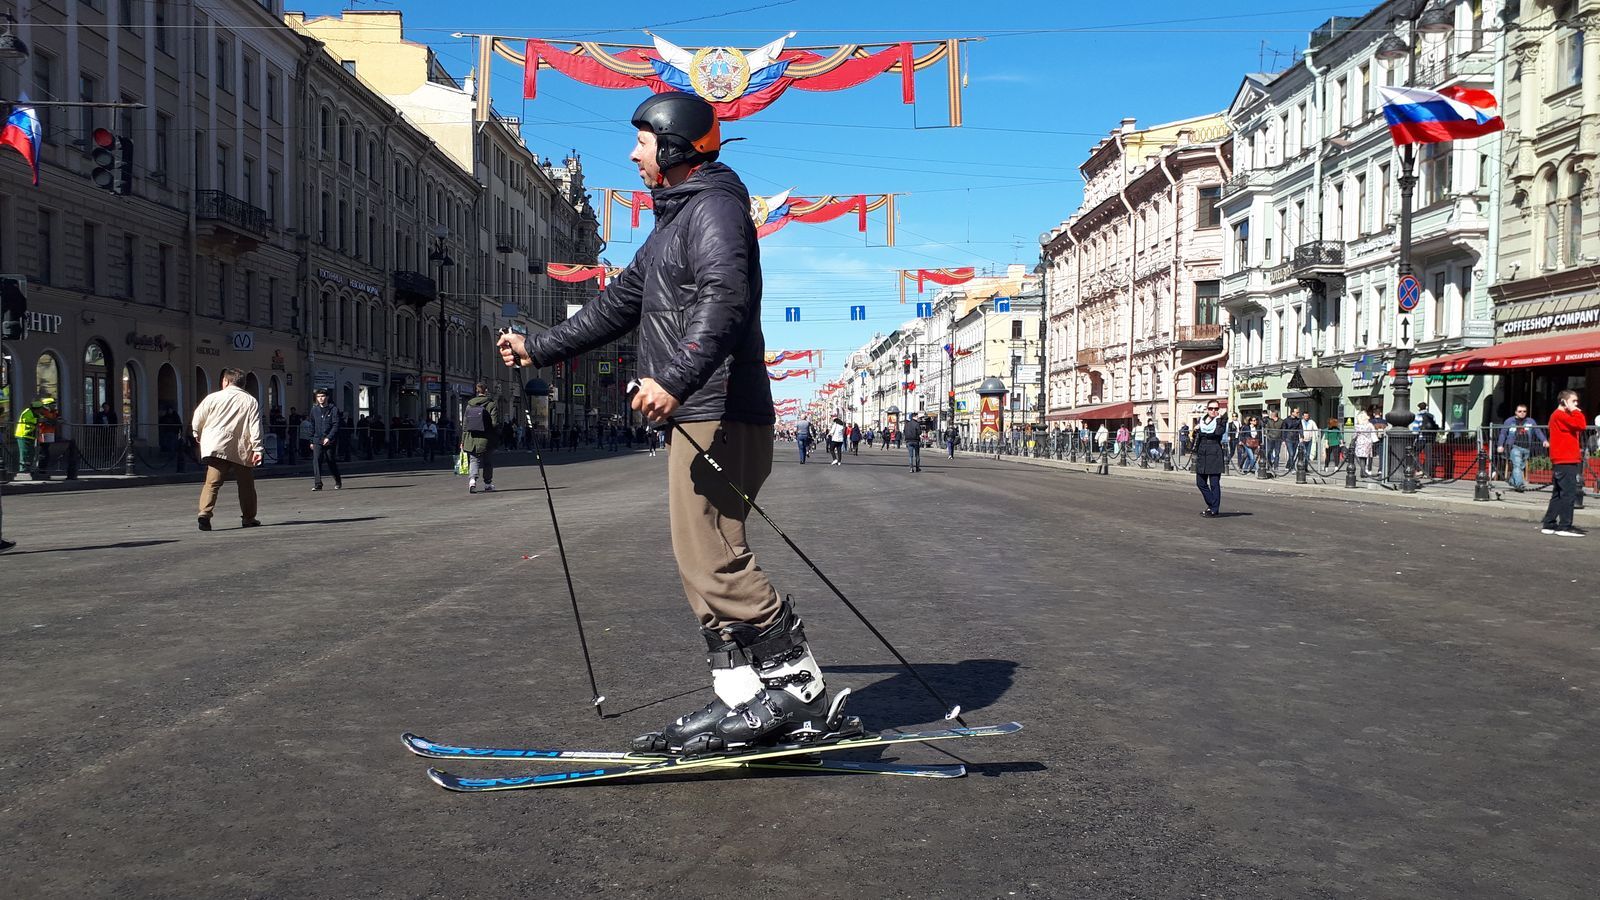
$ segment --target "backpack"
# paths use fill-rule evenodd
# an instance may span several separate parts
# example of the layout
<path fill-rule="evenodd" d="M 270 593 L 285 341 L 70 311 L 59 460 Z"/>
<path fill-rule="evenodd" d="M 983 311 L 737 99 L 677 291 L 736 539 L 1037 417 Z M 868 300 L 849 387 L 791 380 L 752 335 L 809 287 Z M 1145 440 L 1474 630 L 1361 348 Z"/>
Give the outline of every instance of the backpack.
<path fill-rule="evenodd" d="M 487 408 L 486 404 L 474 404 L 466 406 L 463 417 L 463 428 L 468 431 L 480 434 L 487 432 L 490 428 Z"/>

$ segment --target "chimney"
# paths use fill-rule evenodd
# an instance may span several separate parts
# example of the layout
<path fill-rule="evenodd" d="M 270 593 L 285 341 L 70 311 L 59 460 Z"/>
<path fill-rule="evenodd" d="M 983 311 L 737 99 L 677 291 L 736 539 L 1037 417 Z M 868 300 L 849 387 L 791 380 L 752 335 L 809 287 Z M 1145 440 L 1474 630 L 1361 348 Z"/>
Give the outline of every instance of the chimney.
<path fill-rule="evenodd" d="M 1120 131 L 1127 133 L 1134 131 L 1136 123 L 1136 117 L 1126 117 L 1121 120 L 1120 127 Z"/>
<path fill-rule="evenodd" d="M 1192 128 L 1183 128 L 1178 131 L 1177 138 L 1179 145 L 1188 145 L 1193 143 L 1194 131 Z"/>

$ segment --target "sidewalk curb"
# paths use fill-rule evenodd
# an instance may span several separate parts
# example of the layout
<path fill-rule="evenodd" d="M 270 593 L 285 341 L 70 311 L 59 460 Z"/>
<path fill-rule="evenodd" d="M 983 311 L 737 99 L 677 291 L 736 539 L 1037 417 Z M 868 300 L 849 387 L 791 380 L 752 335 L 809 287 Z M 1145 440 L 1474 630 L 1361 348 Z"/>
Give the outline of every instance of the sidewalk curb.
<path fill-rule="evenodd" d="M 197 463 L 183 473 L 169 472 L 145 475 L 90 474 L 71 480 L 57 476 L 48 481 L 33 481 L 21 476 L 0 486 L 0 492 L 9 497 L 39 494 L 49 494 L 181 484 L 200 484 L 204 481 L 205 468 Z M 397 457 L 393 459 L 354 459 L 340 464 L 342 476 L 403 471 L 452 471 L 449 458 L 436 459 L 432 464 L 423 463 L 419 457 Z M 269 465 L 257 467 L 257 481 L 311 477 L 310 464 L 297 463 L 291 466 Z M 546 453 L 546 462 L 585 461 L 619 455 L 608 451 L 583 448 L 576 452 L 564 450 Z M 500 465 L 513 464 L 525 458 L 530 465 L 533 461 L 532 451 L 507 451 Z"/>
<path fill-rule="evenodd" d="M 1296 484 L 1291 474 L 1263 481 L 1252 477 L 1225 477 L 1222 483 L 1225 492 L 1236 490 L 1253 493 L 1305 498 L 1325 502 L 1372 503 L 1422 511 L 1467 513 L 1538 523 L 1543 517 L 1543 505 L 1508 504 L 1502 500 L 1484 502 L 1445 494 L 1420 492 L 1412 495 L 1367 487 L 1349 489 L 1339 485 Z M 1109 469 L 1112 476 L 1169 483 L 1181 487 L 1183 470 L 1167 473 L 1163 470 L 1114 465 Z M 1002 461 L 1025 465 L 1062 469 L 1094 475 L 1099 464 L 1019 457 L 1001 457 Z M 1575 521 L 1600 528 L 1600 514 L 1593 505 L 1575 511 Z"/>

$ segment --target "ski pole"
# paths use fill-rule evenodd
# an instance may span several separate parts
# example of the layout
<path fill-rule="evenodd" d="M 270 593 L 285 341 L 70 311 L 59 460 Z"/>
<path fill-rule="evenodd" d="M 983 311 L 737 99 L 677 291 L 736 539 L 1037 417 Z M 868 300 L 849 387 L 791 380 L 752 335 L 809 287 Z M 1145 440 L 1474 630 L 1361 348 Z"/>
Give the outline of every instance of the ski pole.
<path fill-rule="evenodd" d="M 543 483 L 553 527 L 583 656 L 592 690 L 593 704 L 599 716 L 604 718 L 602 705 L 606 699 L 599 691 L 587 644 L 584 627 L 561 534 L 545 467 L 535 434 L 533 441 L 534 452 Z M 524 417 L 529 428 L 533 430 L 531 405 L 524 409 Z M 528 384 L 524 383 L 524 394 L 530 399 L 533 395 Z M 522 366 L 516 365 L 514 369 L 519 382 L 522 376 Z"/>
<path fill-rule="evenodd" d="M 964 727 L 969 727 L 960 714 L 961 707 L 947 702 L 918 671 L 797 545 L 759 505 L 742 489 L 713 457 L 675 419 L 668 419 L 670 424 L 714 470 L 718 472 L 741 499 L 770 525 L 788 546 L 821 580 L 889 651 L 915 680 L 921 684 L 932 698 L 949 711 L 942 718 L 955 721 Z M 640 386 L 640 381 L 634 380 L 629 382 L 626 393 L 630 401 Z"/>

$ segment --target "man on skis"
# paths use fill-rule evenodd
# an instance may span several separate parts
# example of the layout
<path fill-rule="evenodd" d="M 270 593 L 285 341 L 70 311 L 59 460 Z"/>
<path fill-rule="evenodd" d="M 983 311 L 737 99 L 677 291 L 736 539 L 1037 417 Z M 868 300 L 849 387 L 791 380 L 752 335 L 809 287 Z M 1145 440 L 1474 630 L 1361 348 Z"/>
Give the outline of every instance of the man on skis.
<path fill-rule="evenodd" d="M 772 469 L 774 419 L 760 319 L 761 279 L 758 243 L 747 190 L 733 170 L 718 162 L 721 127 L 710 104 L 691 93 L 659 93 L 640 105 L 632 118 L 638 141 L 630 156 L 653 199 L 656 223 L 629 266 L 575 316 L 538 335 L 503 334 L 498 346 L 507 365 L 548 366 L 638 330 L 640 385 L 631 406 L 655 423 L 673 419 L 700 443 L 752 499 Z M 673 547 L 684 589 L 707 642 L 715 701 L 633 741 L 639 751 L 693 754 L 716 752 L 783 740 L 801 740 L 837 732 L 845 717 L 831 706 L 825 683 L 791 603 L 780 599 L 746 542 L 744 500 L 685 442 L 672 440 L 669 449 L 669 515 Z"/>

